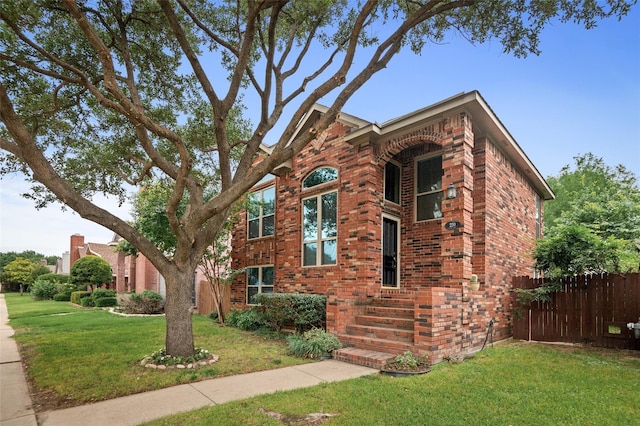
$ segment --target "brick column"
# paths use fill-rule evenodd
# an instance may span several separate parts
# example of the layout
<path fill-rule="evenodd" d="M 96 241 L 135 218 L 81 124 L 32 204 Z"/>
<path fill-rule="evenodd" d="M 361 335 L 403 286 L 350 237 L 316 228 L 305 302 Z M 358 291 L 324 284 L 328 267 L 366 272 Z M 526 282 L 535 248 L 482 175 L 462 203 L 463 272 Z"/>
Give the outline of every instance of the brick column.
<path fill-rule="evenodd" d="M 469 280 L 473 272 L 471 263 L 473 226 L 473 200 L 472 196 L 473 186 L 473 136 L 470 119 L 463 113 L 448 118 L 451 127 L 447 129 L 448 140 L 443 145 L 444 154 L 443 159 L 443 211 L 441 252 L 442 260 L 442 285 L 448 287 L 456 287 Z M 452 183 L 458 192 L 455 199 L 447 199 L 447 189 Z M 446 229 L 446 224 L 454 221 L 459 222 L 461 227 L 454 230 Z"/>
<path fill-rule="evenodd" d="M 463 111 L 448 118 L 447 138 L 443 146 L 443 187 L 444 191 L 441 252 L 442 264 L 442 286 L 460 289 L 460 303 L 457 307 L 458 311 L 458 327 L 456 335 L 459 351 L 464 352 L 468 351 L 472 345 L 472 332 L 471 327 L 474 322 L 473 307 L 470 301 L 470 292 L 468 283 L 473 272 L 472 258 L 473 248 L 472 244 L 473 228 L 473 177 L 474 159 L 473 155 L 474 139 L 471 120 Z M 455 199 L 447 199 L 447 189 L 452 183 L 457 193 Z M 460 227 L 456 229 L 447 229 L 447 223 L 458 222 Z"/>
<path fill-rule="evenodd" d="M 461 352 L 464 332 L 461 322 L 462 302 L 462 288 L 429 287 L 431 288 L 422 288 L 417 291 L 415 301 L 414 344 L 417 351 L 428 354 L 430 363 L 437 363 L 447 356 L 455 356 Z"/>

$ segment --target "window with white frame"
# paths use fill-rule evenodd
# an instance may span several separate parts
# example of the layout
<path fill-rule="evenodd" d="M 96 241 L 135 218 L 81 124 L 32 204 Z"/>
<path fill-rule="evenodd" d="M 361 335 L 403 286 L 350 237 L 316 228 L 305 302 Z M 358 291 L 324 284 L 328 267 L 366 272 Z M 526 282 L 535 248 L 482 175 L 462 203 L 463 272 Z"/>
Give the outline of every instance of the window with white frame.
<path fill-rule="evenodd" d="M 250 194 L 249 199 L 249 205 L 247 210 L 248 228 L 248 238 L 251 239 L 274 235 L 275 197 L 275 188 L 274 186 Z"/>
<path fill-rule="evenodd" d="M 337 191 L 334 191 L 303 198 L 303 266 L 335 265 L 337 261 Z M 322 167 L 315 170 L 305 178 L 302 185 L 303 189 L 307 189 L 338 180 L 338 170 L 331 167 Z"/>
<path fill-rule="evenodd" d="M 442 156 L 440 155 L 416 160 L 416 221 L 423 221 L 442 217 L 442 201 L 443 197 L 442 182 L 443 171 L 442 166 Z"/>
<path fill-rule="evenodd" d="M 274 269 L 273 265 L 269 265 L 265 266 L 254 266 L 246 268 L 247 280 L 247 304 L 253 304 L 252 298 L 257 294 L 262 293 L 273 293 L 274 289 Z"/>

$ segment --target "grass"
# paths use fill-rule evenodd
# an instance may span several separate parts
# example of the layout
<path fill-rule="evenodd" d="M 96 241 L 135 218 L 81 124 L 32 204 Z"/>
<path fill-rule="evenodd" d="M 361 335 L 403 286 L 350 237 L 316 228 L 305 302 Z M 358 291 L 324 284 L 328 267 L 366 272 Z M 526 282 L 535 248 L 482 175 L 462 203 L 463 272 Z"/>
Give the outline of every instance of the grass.
<path fill-rule="evenodd" d="M 408 378 L 395 378 L 379 375 L 253 398 L 206 408 L 154 421 L 148 425 L 257 425 L 306 424 L 303 419 L 308 414 L 321 412 L 333 414 L 323 425 L 526 425 L 638 425 L 640 417 L 640 352 L 540 345 L 523 342 L 513 342 L 486 348 L 473 359 L 460 364 L 437 364 L 429 374 Z M 51 409 L 225 375 L 235 374 L 301 363 L 302 359 L 289 357 L 284 341 L 267 339 L 229 327 L 213 326 L 206 317 L 194 316 L 195 345 L 207 348 L 221 356 L 220 362 L 211 367 L 195 371 L 151 372 L 138 366 L 139 359 L 164 345 L 164 320 L 160 318 L 123 318 L 98 310 L 79 309 L 62 302 L 36 302 L 25 296 L 5 294 L 12 324 L 17 331 L 16 338 L 27 356 L 28 372 L 42 404 Z"/>
<path fill-rule="evenodd" d="M 193 315 L 194 344 L 220 356 L 220 360 L 213 365 L 193 370 L 154 371 L 139 366 L 140 359 L 164 346 L 165 322 L 164 317 L 124 317 L 111 314 L 104 310 L 79 308 L 65 302 L 35 301 L 27 295 L 21 297 L 18 293 L 6 293 L 5 298 L 9 312 L 10 324 L 16 331 L 15 336 L 27 365 L 27 373 L 32 386 L 37 411 L 77 405 L 211 378 L 238 374 L 304 363 L 309 361 L 289 356 L 285 340 L 263 337 L 230 327 L 224 327 L 214 324 L 205 316 Z"/>
<path fill-rule="evenodd" d="M 520 342 L 513 342 L 487 348 L 472 359 L 460 364 L 438 364 L 429 374 L 407 378 L 395 378 L 379 375 L 366 377 L 299 390 L 277 393 L 202 409 L 149 422 L 150 426 L 223 424 L 228 425 L 260 425 L 309 424 L 300 421 L 308 414 L 321 412 L 332 414 L 323 425 L 596 425 L 638 425 L 640 417 L 640 352 L 569 348 Z M 273 413 L 280 414 L 280 420 L 273 419 Z"/>

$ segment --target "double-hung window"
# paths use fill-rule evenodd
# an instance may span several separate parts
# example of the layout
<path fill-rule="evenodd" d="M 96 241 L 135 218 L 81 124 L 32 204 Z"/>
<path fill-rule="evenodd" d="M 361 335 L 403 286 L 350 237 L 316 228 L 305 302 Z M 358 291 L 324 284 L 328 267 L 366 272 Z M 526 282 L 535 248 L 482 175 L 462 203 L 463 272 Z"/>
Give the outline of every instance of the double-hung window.
<path fill-rule="evenodd" d="M 416 160 L 416 220 L 421 221 L 440 218 L 442 217 L 442 201 L 443 197 L 442 182 L 443 171 L 442 166 L 442 156 L 437 156 Z"/>
<path fill-rule="evenodd" d="M 304 198 L 303 202 L 303 266 L 335 265 L 337 261 L 337 191 L 332 191 Z M 337 179 L 337 169 L 325 167 L 312 172 L 303 182 L 303 188 L 307 189 L 321 184 L 328 183 Z"/>
<path fill-rule="evenodd" d="M 247 304 L 253 304 L 252 298 L 257 294 L 262 293 L 273 293 L 274 289 L 274 267 L 270 265 L 271 266 L 254 266 L 246 268 L 247 278 Z"/>
<path fill-rule="evenodd" d="M 260 191 L 256 191 L 249 196 L 248 219 L 248 238 L 251 239 L 274 235 L 275 197 L 275 187 L 270 187 Z"/>

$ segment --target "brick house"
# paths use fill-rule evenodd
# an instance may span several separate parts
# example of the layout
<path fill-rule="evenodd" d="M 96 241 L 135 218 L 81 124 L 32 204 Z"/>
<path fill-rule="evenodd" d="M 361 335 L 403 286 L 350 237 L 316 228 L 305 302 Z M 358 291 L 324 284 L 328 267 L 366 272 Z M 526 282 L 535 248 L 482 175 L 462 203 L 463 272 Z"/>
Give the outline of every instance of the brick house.
<path fill-rule="evenodd" d="M 327 330 L 337 335 L 348 348 L 339 351 L 342 358 L 378 367 L 383 354 L 395 354 L 409 350 L 429 353 L 432 361 L 479 350 L 491 329 L 495 341 L 511 336 L 512 298 L 510 292 L 512 276 L 533 275 L 533 261 L 529 254 L 542 229 L 543 202 L 554 197 L 552 190 L 477 90 L 455 96 L 379 125 L 341 112 L 333 124 L 292 159 L 275 170 L 273 179 L 256 184 L 251 196 L 254 201 L 233 232 L 233 267 L 248 269 L 231 285 L 232 304 L 239 309 L 249 305 L 251 295 L 261 292 L 292 292 L 325 294 L 327 298 Z M 298 134 L 308 131 L 326 108 L 316 104 L 299 125 Z M 474 292 L 468 285 L 473 274 L 479 278 L 480 288 Z"/>
<path fill-rule="evenodd" d="M 141 253 L 134 257 L 115 250 L 121 238 L 118 234 L 114 234 L 110 242 L 106 243 L 85 242 L 83 235 L 75 234 L 70 237 L 70 251 L 62 256 L 69 258 L 69 266 L 67 271 L 62 273 L 68 273 L 75 262 L 82 257 L 90 255 L 99 256 L 108 262 L 111 267 L 113 279 L 109 287 L 115 289 L 117 293 L 132 292 L 140 293 L 146 290 L 158 291 L 164 298 L 166 294 L 166 287 L 164 278 L 148 259 Z M 201 314 L 208 314 L 214 310 L 211 292 L 208 288 L 208 284 L 202 271 L 198 269 L 193 281 L 192 300 L 197 312 Z"/>

